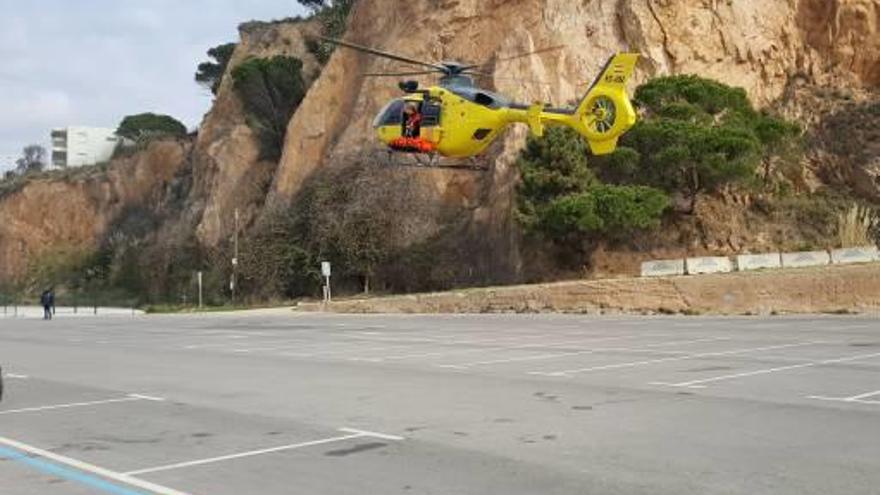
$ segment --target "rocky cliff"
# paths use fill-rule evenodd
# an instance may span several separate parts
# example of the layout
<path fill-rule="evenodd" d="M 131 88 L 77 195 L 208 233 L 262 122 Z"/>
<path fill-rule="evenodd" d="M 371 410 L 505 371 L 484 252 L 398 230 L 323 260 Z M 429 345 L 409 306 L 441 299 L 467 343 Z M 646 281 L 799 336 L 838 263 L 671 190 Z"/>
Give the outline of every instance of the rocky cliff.
<path fill-rule="evenodd" d="M 95 249 L 100 241 L 107 235 L 114 221 L 127 209 L 156 208 L 164 199 L 177 174 L 186 168 L 191 146 L 187 143 L 174 141 L 160 141 L 152 144 L 145 150 L 131 157 L 118 159 L 106 170 L 72 169 L 25 183 L 20 189 L 0 196 L 0 282 L 7 281 L 23 274 L 29 263 L 42 263 L 48 261 L 44 258 L 60 251 L 86 251 Z"/>
<path fill-rule="evenodd" d="M 432 1 L 360 0 L 351 17 L 346 39 L 428 60 L 458 60 L 487 63 L 492 77 L 481 82 L 522 101 L 541 100 L 561 105 L 579 98 L 611 52 L 627 50 L 642 53 L 636 83 L 658 75 L 693 73 L 745 88 L 758 106 L 772 106 L 810 126 L 840 106 L 830 103 L 817 107 L 812 97 L 816 88 L 841 88 L 857 99 L 878 88 L 880 63 L 880 0 L 776 0 L 772 1 L 690 0 L 510 0 Z M 394 63 L 348 50 L 338 50 L 318 79 L 288 128 L 287 146 L 272 185 L 271 196 L 274 200 L 290 200 L 314 169 L 375 147 L 370 126 L 371 117 L 398 91 L 387 79 L 363 78 L 360 74 L 391 69 Z M 517 175 L 510 165 L 525 141 L 525 129 L 515 129 L 489 154 L 493 171 L 483 175 L 460 173 L 424 174 L 438 192 L 435 199 L 470 206 L 472 229 L 491 239 L 485 259 L 490 273 L 517 273 L 520 263 L 516 228 L 511 221 L 512 194 Z M 740 229 L 739 237 L 723 227 L 719 239 L 684 248 L 690 251 L 742 248 L 763 235 L 749 237 L 747 228 Z M 509 62 L 494 62 L 511 55 L 559 45 L 565 48 Z M 819 158 L 812 169 L 822 169 L 826 162 Z"/>
<path fill-rule="evenodd" d="M 745 88 L 758 105 L 775 108 L 820 130 L 834 123 L 827 118 L 849 105 L 861 106 L 880 85 L 880 0 L 359 0 L 350 16 L 345 39 L 428 60 L 486 61 L 491 76 L 480 82 L 522 101 L 541 100 L 561 105 L 580 97 L 611 52 L 626 50 L 642 53 L 636 83 L 657 75 L 693 73 Z M 280 164 L 259 161 L 257 142 L 227 77 L 190 151 L 182 148 L 162 158 L 155 149 L 134 160 L 135 175 L 154 175 L 157 187 L 188 153 L 194 181 L 186 206 L 187 218 L 194 219 L 198 238 L 208 248 L 228 240 L 233 209 L 240 208 L 247 226 L 266 205 L 290 202 L 315 169 L 343 162 L 376 148 L 370 124 L 375 113 L 398 92 L 393 80 L 362 77 L 363 73 L 396 68 L 390 61 L 338 49 L 323 68 L 306 49 L 305 39 L 321 29 L 315 21 L 245 24 L 240 29 L 241 40 L 230 67 L 251 56 L 292 55 L 302 59 L 311 89 L 290 122 Z M 146 183 L 137 195 L 120 194 L 120 178 L 107 177 L 95 182 L 38 182 L 15 194 L 0 199 L 0 257 L 8 268 L 22 250 L 36 254 L 46 244 L 94 242 L 125 203 L 141 201 L 155 189 Z M 518 237 L 511 215 L 516 173 L 511 164 L 526 138 L 525 129 L 514 129 L 483 159 L 492 166 L 488 173 L 426 171 L 419 177 L 434 193 L 424 201 L 439 201 L 462 209 L 471 232 L 485 241 L 485 252 L 474 261 L 516 280 L 520 263 Z M 829 156 L 848 167 L 853 167 L 844 150 L 815 155 L 811 181 L 828 181 Z M 508 55 L 559 45 L 564 48 L 508 62 L 499 61 Z M 837 179 L 866 186 L 862 164 Z M 63 209 L 53 197 L 61 190 L 72 192 Z M 827 131 L 817 139 L 817 145 L 834 140 Z M 860 156 L 859 163 L 877 165 L 873 157 Z M 843 95 L 835 99 L 820 96 L 833 91 Z M 880 193 L 880 188 L 867 184 L 870 194 Z"/>
<path fill-rule="evenodd" d="M 522 100 L 543 99 L 560 105 L 579 97 L 612 52 L 627 50 L 642 53 L 637 82 L 662 74 L 697 74 L 745 88 L 756 103 L 765 106 L 781 99 L 794 78 L 811 85 L 837 85 L 852 89 L 876 89 L 880 83 L 880 0 L 776 0 L 772 1 L 690 0 L 507 0 L 434 1 L 362 0 L 354 8 L 347 35 L 348 40 L 428 60 L 450 59 L 489 63 L 493 76 L 488 83 L 505 93 Z M 275 195 L 289 198 L 315 166 L 373 145 L 370 121 L 377 110 L 398 91 L 388 80 L 363 78 L 360 74 L 392 68 L 391 62 L 342 49 L 333 56 L 288 128 L 288 143 L 272 188 Z M 565 48 L 508 63 L 491 63 L 508 55 L 560 44 Z M 511 147 L 521 143 L 522 133 L 513 133 Z"/>
<path fill-rule="evenodd" d="M 216 246 L 233 228 L 231 220 L 234 209 L 239 208 L 246 225 L 256 215 L 274 175 L 277 164 L 259 160 L 259 146 L 256 136 L 247 123 L 244 110 L 232 87 L 232 79 L 228 73 L 238 64 L 251 57 L 263 58 L 281 55 L 297 57 L 303 61 L 303 77 L 308 84 L 318 76 L 320 68 L 316 59 L 306 48 L 306 38 L 318 34 L 317 23 L 305 21 L 270 22 L 252 22 L 239 26 L 240 42 L 228 65 L 229 69 L 223 79 L 213 106 L 202 122 L 194 152 L 194 171 L 195 181 L 192 202 L 194 208 L 202 213 L 197 229 L 199 240 L 209 246 Z"/>

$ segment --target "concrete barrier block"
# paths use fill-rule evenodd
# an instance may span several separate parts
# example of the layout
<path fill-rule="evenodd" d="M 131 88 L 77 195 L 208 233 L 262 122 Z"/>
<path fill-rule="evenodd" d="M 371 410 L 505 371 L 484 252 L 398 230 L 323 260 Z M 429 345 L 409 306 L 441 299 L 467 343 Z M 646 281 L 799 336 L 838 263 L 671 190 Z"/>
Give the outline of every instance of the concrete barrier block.
<path fill-rule="evenodd" d="M 782 267 L 781 257 L 780 253 L 765 253 L 761 254 L 754 254 L 738 255 L 736 258 L 737 269 L 740 271 L 756 270 L 761 269 L 777 269 Z"/>
<path fill-rule="evenodd" d="M 684 275 L 685 271 L 685 263 L 683 259 L 677 259 L 675 260 L 658 260 L 643 262 L 641 266 L 641 276 L 646 277 L 671 276 Z"/>
<path fill-rule="evenodd" d="M 782 253 L 782 266 L 785 268 L 790 268 L 816 266 L 821 266 L 830 264 L 831 260 L 828 251 L 806 251 L 804 252 Z"/>
<path fill-rule="evenodd" d="M 686 269 L 688 274 L 726 273 L 733 271 L 733 266 L 729 257 L 694 257 L 687 259 Z"/>
<path fill-rule="evenodd" d="M 876 246 L 862 246 L 858 247 L 846 248 L 833 250 L 831 253 L 831 262 L 834 264 L 861 263 L 876 261 L 880 260 L 880 255 Z"/>

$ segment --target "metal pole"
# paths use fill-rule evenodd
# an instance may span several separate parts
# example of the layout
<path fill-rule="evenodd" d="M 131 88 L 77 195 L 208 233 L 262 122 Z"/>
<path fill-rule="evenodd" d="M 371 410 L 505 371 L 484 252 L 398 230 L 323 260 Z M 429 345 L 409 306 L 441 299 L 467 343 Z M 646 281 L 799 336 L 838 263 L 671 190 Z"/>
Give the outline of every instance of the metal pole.
<path fill-rule="evenodd" d="M 326 303 L 330 303 L 332 299 L 331 288 L 330 280 L 330 276 L 326 276 L 325 278 L 326 296 Z"/>
<path fill-rule="evenodd" d="M 232 272 L 231 289 L 233 306 L 236 302 L 237 280 L 238 250 L 239 222 L 239 211 L 236 207 L 234 211 L 234 254 L 232 262 L 233 266 Z"/>
<path fill-rule="evenodd" d="M 197 272 L 198 290 L 198 306 L 200 310 L 203 308 L 203 275 L 202 271 Z"/>

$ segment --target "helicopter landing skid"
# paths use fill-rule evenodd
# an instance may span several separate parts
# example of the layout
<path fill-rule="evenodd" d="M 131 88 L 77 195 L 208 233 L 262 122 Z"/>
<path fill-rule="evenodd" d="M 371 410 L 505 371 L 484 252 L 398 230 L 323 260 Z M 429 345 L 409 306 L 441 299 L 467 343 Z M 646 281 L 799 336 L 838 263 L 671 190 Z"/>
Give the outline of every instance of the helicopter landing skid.
<path fill-rule="evenodd" d="M 426 168 L 456 170 L 462 170 L 484 172 L 489 170 L 489 166 L 479 163 L 474 157 L 468 158 L 468 164 L 455 165 L 441 163 L 441 156 L 435 152 L 427 153 L 405 152 L 388 150 L 388 165 L 395 166 L 417 168 Z M 406 157 L 411 157 L 413 160 L 401 160 L 400 153 L 404 153 Z"/>

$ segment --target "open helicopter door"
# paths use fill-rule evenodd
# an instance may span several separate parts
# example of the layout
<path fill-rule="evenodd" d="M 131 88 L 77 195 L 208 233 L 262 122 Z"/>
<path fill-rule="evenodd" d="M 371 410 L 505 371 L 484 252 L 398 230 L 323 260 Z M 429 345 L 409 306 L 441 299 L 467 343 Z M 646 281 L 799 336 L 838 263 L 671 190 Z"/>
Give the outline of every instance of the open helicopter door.
<path fill-rule="evenodd" d="M 396 132 L 397 136 L 386 142 L 392 150 L 410 153 L 426 154 L 435 152 L 441 136 L 440 117 L 442 107 L 439 103 L 430 99 L 429 95 L 425 92 L 418 99 L 410 97 L 404 99 L 405 103 L 404 111 L 401 115 L 399 128 Z M 408 113 L 410 108 L 414 109 L 414 114 Z"/>
<path fill-rule="evenodd" d="M 439 143 L 442 136 L 441 118 L 442 106 L 439 102 L 432 100 L 426 97 L 421 106 L 421 112 L 422 116 L 420 137 L 425 140 L 432 143 L 436 147 Z"/>

